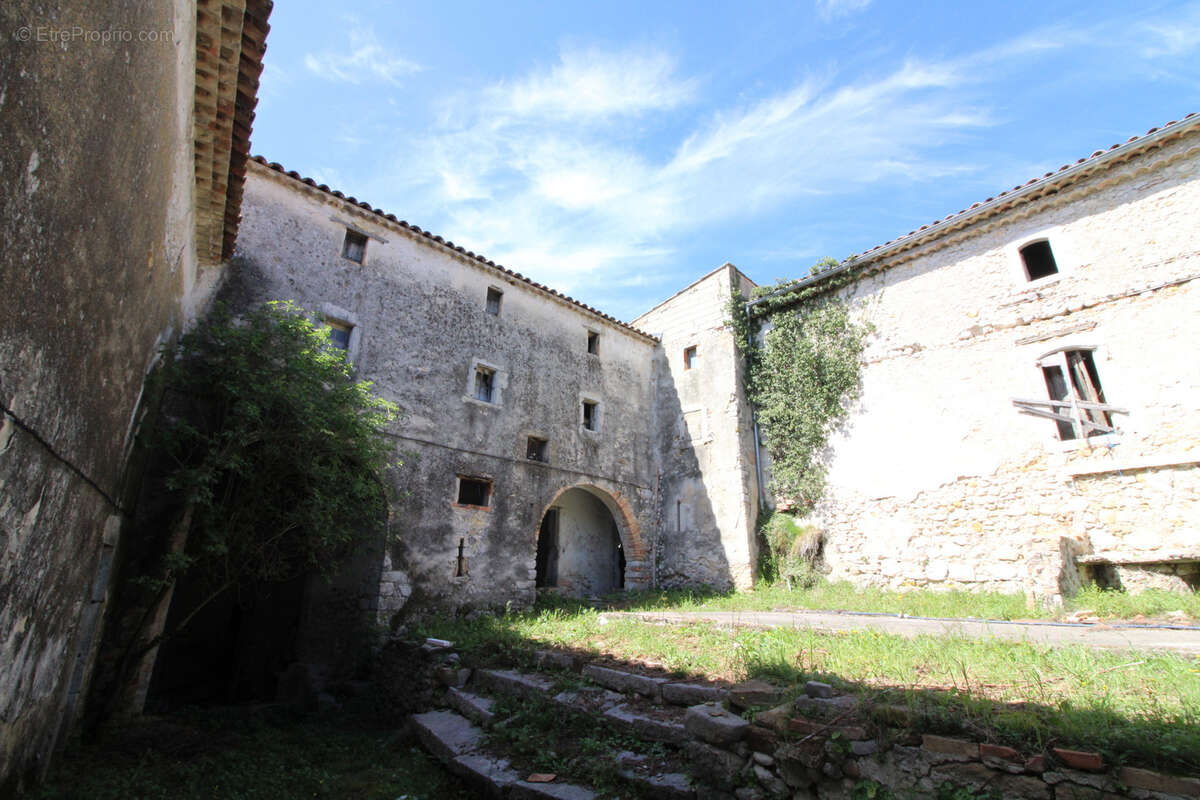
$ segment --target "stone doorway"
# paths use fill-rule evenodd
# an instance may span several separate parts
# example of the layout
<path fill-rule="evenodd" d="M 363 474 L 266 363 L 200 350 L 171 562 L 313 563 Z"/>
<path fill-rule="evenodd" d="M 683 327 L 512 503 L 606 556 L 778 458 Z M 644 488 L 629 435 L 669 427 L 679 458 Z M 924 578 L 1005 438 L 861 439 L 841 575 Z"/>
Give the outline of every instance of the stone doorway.
<path fill-rule="evenodd" d="M 618 524 L 607 504 L 597 494 L 598 490 L 575 487 L 562 492 L 544 514 L 539 527 L 536 560 L 536 585 L 540 588 L 554 588 L 563 594 L 574 596 L 604 595 L 625 588 L 626 555 Z"/>

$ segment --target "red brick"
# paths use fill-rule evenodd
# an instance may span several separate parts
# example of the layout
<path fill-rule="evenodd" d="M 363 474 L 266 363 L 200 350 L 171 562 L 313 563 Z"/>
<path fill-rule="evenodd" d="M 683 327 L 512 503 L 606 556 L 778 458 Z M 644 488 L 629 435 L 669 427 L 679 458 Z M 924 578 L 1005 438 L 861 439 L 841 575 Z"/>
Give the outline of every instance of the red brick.
<path fill-rule="evenodd" d="M 1052 748 L 1053 753 L 1068 766 L 1077 769 L 1096 772 L 1103 771 L 1105 767 L 1103 759 L 1098 753 L 1077 751 L 1060 748 Z"/>
<path fill-rule="evenodd" d="M 1031 757 L 1025 761 L 1024 767 L 1027 772 L 1040 774 L 1046 772 L 1046 760 L 1045 756 L 1040 754 Z"/>
<path fill-rule="evenodd" d="M 980 746 L 974 742 L 933 735 L 925 734 L 922 738 L 923 748 L 927 751 L 970 758 L 979 758 Z"/>
<path fill-rule="evenodd" d="M 1166 775 L 1148 770 L 1129 767 L 1125 767 L 1120 770 L 1118 777 L 1120 781 L 1130 787 L 1187 797 L 1200 798 L 1200 780 Z"/>

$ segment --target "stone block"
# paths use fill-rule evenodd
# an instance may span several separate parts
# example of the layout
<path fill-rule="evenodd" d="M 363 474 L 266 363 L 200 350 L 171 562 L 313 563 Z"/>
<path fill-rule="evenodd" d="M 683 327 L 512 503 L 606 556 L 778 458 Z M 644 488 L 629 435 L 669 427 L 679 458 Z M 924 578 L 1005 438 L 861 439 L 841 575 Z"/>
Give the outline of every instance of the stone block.
<path fill-rule="evenodd" d="M 930 771 L 929 779 L 935 787 L 947 782 L 955 786 L 963 786 L 986 792 L 995 792 L 1004 797 L 1016 797 L 1025 800 L 1051 800 L 1052 792 L 1050 787 L 1040 780 L 1029 776 L 1013 775 L 993 770 L 978 762 L 965 763 L 944 764 Z"/>
<path fill-rule="evenodd" d="M 762 766 L 756 764 L 753 768 L 753 772 L 757 781 L 772 797 L 786 797 L 790 795 L 787 785 L 770 770 Z"/>
<path fill-rule="evenodd" d="M 482 754 L 468 754 L 456 758 L 447 763 L 448 769 L 472 788 L 478 796 L 499 799 L 504 797 L 506 790 L 519 779 L 519 775 L 511 768 L 510 762 L 504 759 Z"/>
<path fill-rule="evenodd" d="M 496 716 L 492 709 L 493 701 L 489 698 L 481 696 L 455 688 L 450 688 L 447 693 L 446 699 L 448 704 L 465 717 L 485 727 L 490 726 L 494 721 Z"/>
<path fill-rule="evenodd" d="M 952 738 L 928 734 L 924 734 L 922 738 L 922 747 L 926 752 L 940 756 L 949 756 L 955 760 L 974 760 L 979 758 L 979 747 L 978 743 Z"/>
<path fill-rule="evenodd" d="M 586 787 L 565 783 L 533 783 L 519 780 L 509 785 L 507 797 L 513 800 L 578 800 L 593 800 L 598 796 L 596 792 Z"/>
<path fill-rule="evenodd" d="M 805 694 L 811 698 L 821 698 L 825 699 L 832 698 L 834 695 L 832 686 L 823 682 L 813 681 L 808 681 L 805 685 Z"/>
<path fill-rule="evenodd" d="M 650 740 L 677 744 L 687 740 L 687 731 L 681 722 L 651 716 L 634 711 L 627 705 L 618 705 L 604 712 L 605 717 L 628 728 L 637 735 Z"/>
<path fill-rule="evenodd" d="M 773 754 L 778 744 L 778 734 L 773 730 L 756 724 L 750 726 L 747 730 L 744 741 L 754 752 Z"/>
<path fill-rule="evenodd" d="M 741 708 L 745 708 L 761 706 L 772 706 L 777 704 L 784 698 L 784 689 L 760 680 L 750 680 L 737 685 L 730 689 L 728 698 L 731 704 Z"/>
<path fill-rule="evenodd" d="M 661 686 L 669 681 L 664 678 L 645 676 L 590 664 L 582 669 L 584 675 L 604 687 L 618 691 L 637 693 L 652 699 L 659 699 L 661 695 Z"/>
<path fill-rule="evenodd" d="M 1118 774 L 1120 782 L 1130 787 L 1150 791 L 1177 795 L 1190 798 L 1200 798 L 1200 779 L 1174 776 L 1139 768 L 1123 767 Z"/>
<path fill-rule="evenodd" d="M 697 778 L 700 785 L 709 785 L 724 790 L 731 790 L 741 770 L 746 766 L 747 760 L 731 752 L 692 739 L 684 745 L 683 751 L 690 764 L 692 774 Z"/>
<path fill-rule="evenodd" d="M 692 706 L 686 711 L 685 726 L 688 733 L 711 744 L 720 745 L 730 745 L 743 739 L 750 725 L 748 721 L 714 703 Z"/>
<path fill-rule="evenodd" d="M 474 752 L 481 747 L 483 740 L 483 731 L 458 714 L 447 711 L 432 711 L 412 716 L 412 721 L 419 739 L 429 752 L 444 763 L 448 763 L 459 756 Z"/>
<path fill-rule="evenodd" d="M 579 659 L 572 654 L 553 650 L 536 650 L 535 655 L 535 663 L 538 669 L 551 668 L 574 671 L 579 671 Z"/>
<path fill-rule="evenodd" d="M 772 730 L 778 733 L 787 732 L 789 720 L 794 716 L 795 708 L 793 703 L 787 702 L 770 709 L 755 714 L 754 719 L 755 724 Z"/>
<path fill-rule="evenodd" d="M 663 683 L 661 687 L 661 696 L 664 701 L 675 705 L 688 706 L 712 702 L 723 702 L 728 695 L 728 690 L 722 687 L 685 683 Z"/>
<path fill-rule="evenodd" d="M 542 699 L 551 693 L 554 687 L 554 682 L 545 676 L 527 674 L 512 670 L 496 670 L 480 669 L 475 671 L 474 680 L 481 686 L 492 691 L 515 695 L 531 699 Z"/>
<path fill-rule="evenodd" d="M 836 725 L 828 723 L 816 722 L 800 717 L 789 720 L 788 731 L 806 736 L 813 735 L 831 736 L 836 734 L 847 740 L 856 741 L 871 738 L 863 726 L 849 725 Z"/>

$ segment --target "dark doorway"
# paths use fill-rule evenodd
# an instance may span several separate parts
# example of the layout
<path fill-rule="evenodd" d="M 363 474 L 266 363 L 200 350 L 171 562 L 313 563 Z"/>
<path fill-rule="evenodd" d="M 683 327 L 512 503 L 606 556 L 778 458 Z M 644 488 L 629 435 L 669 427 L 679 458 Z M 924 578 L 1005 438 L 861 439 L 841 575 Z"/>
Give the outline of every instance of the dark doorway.
<path fill-rule="evenodd" d="M 541 523 L 537 544 L 536 567 L 536 584 L 537 588 L 556 586 L 558 582 L 559 524 L 559 509 L 551 508 L 546 513 Z"/>

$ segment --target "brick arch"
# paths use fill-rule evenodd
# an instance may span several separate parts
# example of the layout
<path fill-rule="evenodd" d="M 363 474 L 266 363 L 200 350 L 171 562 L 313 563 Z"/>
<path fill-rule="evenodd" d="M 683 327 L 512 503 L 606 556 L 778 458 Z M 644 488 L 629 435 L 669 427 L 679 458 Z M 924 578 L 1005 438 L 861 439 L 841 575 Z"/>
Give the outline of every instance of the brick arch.
<path fill-rule="evenodd" d="M 533 549 L 536 557 L 537 540 L 541 524 L 546 514 L 566 492 L 576 489 L 584 491 L 596 498 L 607 508 L 615 522 L 625 555 L 625 589 L 650 589 L 649 549 L 646 544 L 641 530 L 629 501 L 622 492 L 599 486 L 593 483 L 581 482 L 560 488 L 542 508 L 532 533 Z"/>

